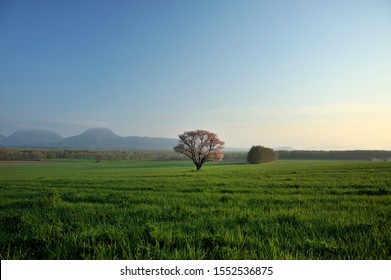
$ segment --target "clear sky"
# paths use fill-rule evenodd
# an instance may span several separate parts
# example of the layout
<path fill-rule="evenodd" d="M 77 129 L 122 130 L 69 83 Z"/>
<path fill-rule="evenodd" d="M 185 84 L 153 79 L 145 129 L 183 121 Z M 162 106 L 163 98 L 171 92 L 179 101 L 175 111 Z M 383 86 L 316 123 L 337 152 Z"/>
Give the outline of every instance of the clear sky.
<path fill-rule="evenodd" d="M 228 147 L 247 147 L 260 144 L 268 147 L 289 146 L 304 149 L 391 149 L 391 2 L 387 0 L 273 1 L 252 0 L 124 1 L 35 1 L 3 0 L 0 4 L 0 134 L 6 136 L 20 129 L 42 128 L 56 131 L 64 137 L 79 134 L 92 127 L 106 127 L 123 136 L 151 136 L 175 138 L 185 130 L 204 129 L 216 132 Z"/>

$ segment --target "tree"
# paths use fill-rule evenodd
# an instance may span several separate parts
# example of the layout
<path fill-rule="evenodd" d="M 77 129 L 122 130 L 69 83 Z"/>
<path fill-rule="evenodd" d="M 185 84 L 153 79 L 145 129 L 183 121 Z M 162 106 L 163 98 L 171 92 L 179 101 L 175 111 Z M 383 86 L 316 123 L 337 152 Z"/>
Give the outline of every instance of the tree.
<path fill-rule="evenodd" d="M 95 156 L 96 163 L 100 163 L 103 157 L 104 156 L 100 153 L 96 153 Z"/>
<path fill-rule="evenodd" d="M 247 162 L 252 164 L 256 164 L 270 162 L 275 160 L 276 159 L 276 155 L 273 149 L 264 147 L 262 146 L 252 146 L 247 155 Z"/>
<path fill-rule="evenodd" d="M 179 139 L 178 143 L 173 149 L 175 151 L 185 155 L 186 156 L 191 159 L 196 166 L 196 170 L 199 171 L 205 162 L 214 162 L 222 160 L 224 156 L 223 152 L 221 151 L 224 147 L 224 142 L 220 140 L 216 134 L 205 130 L 195 130 L 193 131 L 187 131 L 182 134 L 178 135 Z"/>

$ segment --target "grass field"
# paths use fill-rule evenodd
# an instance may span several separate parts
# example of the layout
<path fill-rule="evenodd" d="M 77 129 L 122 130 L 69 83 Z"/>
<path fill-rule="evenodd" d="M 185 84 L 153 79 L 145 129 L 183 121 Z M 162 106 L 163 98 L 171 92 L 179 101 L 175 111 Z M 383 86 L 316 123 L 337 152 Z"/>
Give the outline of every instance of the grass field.
<path fill-rule="evenodd" d="M 383 162 L 305 161 L 277 161 L 269 164 L 255 165 L 232 163 L 206 164 L 200 172 L 194 172 L 194 166 L 187 162 L 104 161 L 96 164 L 93 160 L 68 160 L 64 161 L 52 161 L 48 164 L 0 165 L 0 259 L 253 259 L 391 259 L 391 163 Z"/>

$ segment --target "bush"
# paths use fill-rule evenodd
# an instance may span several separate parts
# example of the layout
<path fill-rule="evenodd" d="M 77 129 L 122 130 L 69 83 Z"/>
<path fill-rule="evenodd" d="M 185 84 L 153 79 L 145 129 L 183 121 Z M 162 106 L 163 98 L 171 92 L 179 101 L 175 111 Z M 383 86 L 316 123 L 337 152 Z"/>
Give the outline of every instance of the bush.
<path fill-rule="evenodd" d="M 271 162 L 275 160 L 276 159 L 276 155 L 273 149 L 264 147 L 262 146 L 252 146 L 247 155 L 247 162 L 251 164 L 258 164 L 262 163 Z"/>

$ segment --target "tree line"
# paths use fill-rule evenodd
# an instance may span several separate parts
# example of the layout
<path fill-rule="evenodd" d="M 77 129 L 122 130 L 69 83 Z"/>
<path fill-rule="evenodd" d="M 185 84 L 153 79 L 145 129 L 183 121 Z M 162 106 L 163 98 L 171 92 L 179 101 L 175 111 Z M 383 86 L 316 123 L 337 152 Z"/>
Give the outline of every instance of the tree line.
<path fill-rule="evenodd" d="M 183 160 L 187 157 L 174 151 L 107 151 L 79 150 L 60 150 L 38 149 L 28 149 L 0 148 L 0 160 L 6 161 L 9 160 L 35 160 L 33 161 L 56 159 L 90 159 L 98 161 L 103 160 L 177 160 Z M 244 162 L 246 158 L 246 152 L 233 152 L 224 153 L 225 156 L 224 161 L 240 161 Z"/>
<path fill-rule="evenodd" d="M 79 150 L 24 149 L 10 148 L 0 148 L 0 160 L 39 160 L 62 159 L 81 159 L 104 160 L 167 160 L 183 160 L 187 157 L 174 151 L 107 151 Z M 277 159 L 308 160 L 374 160 L 391 161 L 391 151 L 375 150 L 332 151 L 310 151 L 306 150 L 298 151 L 273 151 L 275 158 L 274 158 L 270 148 L 267 147 L 269 155 L 266 161 Z M 223 161 L 234 162 L 249 162 L 249 152 L 241 152 L 231 151 L 229 152 L 224 152 L 224 157 Z"/>
<path fill-rule="evenodd" d="M 276 152 L 279 159 L 299 159 L 312 160 L 310 159 L 319 160 L 372 160 L 391 161 L 391 151 L 379 150 L 359 150 L 337 151 L 318 151 L 298 150 L 296 151 L 278 151 Z"/>

